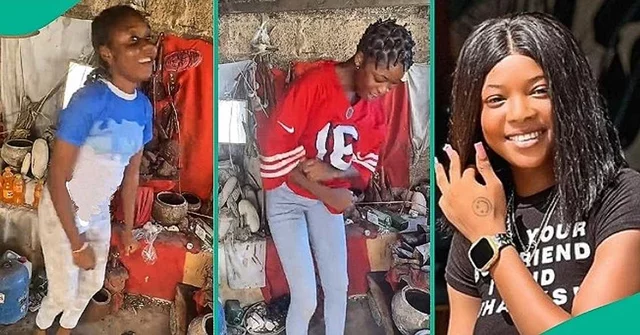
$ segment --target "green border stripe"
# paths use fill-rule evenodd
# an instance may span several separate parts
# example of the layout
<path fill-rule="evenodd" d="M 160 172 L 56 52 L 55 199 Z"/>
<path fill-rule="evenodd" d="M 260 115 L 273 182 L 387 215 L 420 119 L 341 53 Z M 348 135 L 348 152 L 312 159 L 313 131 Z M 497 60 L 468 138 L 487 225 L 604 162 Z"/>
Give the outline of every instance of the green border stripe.
<path fill-rule="evenodd" d="M 213 147 L 214 155 L 213 186 L 214 190 L 213 195 L 213 215 L 214 219 L 213 226 L 214 234 L 213 249 L 213 283 L 214 287 L 213 294 L 215 308 L 214 309 L 214 334 L 219 334 L 219 322 L 227 322 L 224 320 L 218 320 L 219 314 L 217 310 L 219 293 L 218 248 L 218 214 L 219 216 L 217 191 L 219 186 L 218 173 L 218 158 L 219 154 L 218 137 L 218 131 L 217 127 L 218 123 L 218 53 L 219 44 L 218 31 L 219 27 L 218 10 L 218 0 L 213 0 L 213 33 L 214 55 L 214 70 L 213 74 L 214 78 L 213 94 L 214 98 L 213 136 L 214 140 Z"/>
<path fill-rule="evenodd" d="M 564 335 L 569 334 L 592 335 L 603 335 L 607 334 L 624 335 L 633 335 L 640 334 L 640 325 L 637 314 L 640 309 L 640 294 L 636 294 L 626 298 L 593 310 L 573 318 L 559 325 L 544 333 L 544 335 Z"/>
<path fill-rule="evenodd" d="M 12 0 L 4 0 L 0 5 L 0 35 L 3 37 L 27 35 L 35 32 L 44 27 L 66 12 L 78 3 L 80 0 L 24 0 L 20 1 Z"/>
<path fill-rule="evenodd" d="M 435 68 L 436 64 L 435 41 L 435 25 L 435 0 L 428 0 L 429 12 L 429 43 L 430 81 L 429 85 L 430 91 L 429 120 L 429 139 L 430 143 L 429 148 L 430 152 L 429 159 L 430 190 L 429 203 L 429 217 L 430 227 L 429 231 L 430 239 L 430 269 L 429 273 L 430 279 L 430 334 L 436 334 L 435 323 L 435 277 L 434 273 L 435 269 L 435 232 L 436 228 L 435 219 L 435 175 L 433 165 L 435 154 L 435 112 L 436 108 L 435 103 Z"/>

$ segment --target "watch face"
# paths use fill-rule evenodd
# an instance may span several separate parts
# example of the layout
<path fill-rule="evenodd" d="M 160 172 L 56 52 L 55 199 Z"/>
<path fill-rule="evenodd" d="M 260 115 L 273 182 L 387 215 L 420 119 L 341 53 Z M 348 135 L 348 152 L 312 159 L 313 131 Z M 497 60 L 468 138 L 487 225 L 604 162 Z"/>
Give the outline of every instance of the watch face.
<path fill-rule="evenodd" d="M 491 246 L 489 242 L 486 238 L 483 238 L 478 241 L 470 251 L 470 257 L 473 262 L 475 267 L 479 269 L 483 268 L 492 258 L 494 255 L 494 250 Z"/>

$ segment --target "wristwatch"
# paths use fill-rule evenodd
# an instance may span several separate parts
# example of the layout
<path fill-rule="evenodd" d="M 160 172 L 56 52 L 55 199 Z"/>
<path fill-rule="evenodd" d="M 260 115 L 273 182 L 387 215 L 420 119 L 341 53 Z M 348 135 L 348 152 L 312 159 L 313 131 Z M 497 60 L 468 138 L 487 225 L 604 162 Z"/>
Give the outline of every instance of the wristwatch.
<path fill-rule="evenodd" d="M 499 258 L 499 253 L 503 248 L 514 244 L 510 235 L 506 233 L 500 233 L 493 236 L 484 236 L 480 238 L 470 246 L 468 256 L 475 269 L 482 272 L 488 271 Z"/>

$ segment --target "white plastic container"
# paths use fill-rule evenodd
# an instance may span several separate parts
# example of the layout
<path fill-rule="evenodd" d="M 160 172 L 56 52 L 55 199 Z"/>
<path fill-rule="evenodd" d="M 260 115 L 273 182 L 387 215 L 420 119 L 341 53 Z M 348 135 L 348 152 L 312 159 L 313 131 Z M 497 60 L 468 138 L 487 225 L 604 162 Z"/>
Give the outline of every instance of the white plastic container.
<path fill-rule="evenodd" d="M 11 250 L 7 250 L 2 256 L 2 260 L 8 259 L 9 260 L 13 259 L 18 261 L 24 265 L 27 269 L 29 274 L 29 280 L 31 280 L 32 272 L 32 264 L 26 257 L 22 256 L 15 252 Z"/>

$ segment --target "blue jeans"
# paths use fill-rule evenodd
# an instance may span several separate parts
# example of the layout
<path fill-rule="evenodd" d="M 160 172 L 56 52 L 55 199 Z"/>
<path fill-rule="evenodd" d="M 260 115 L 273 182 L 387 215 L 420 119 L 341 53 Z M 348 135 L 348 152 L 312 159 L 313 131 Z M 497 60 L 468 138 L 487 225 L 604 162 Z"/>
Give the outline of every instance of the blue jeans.
<path fill-rule="evenodd" d="M 224 308 L 221 302 L 221 301 L 218 300 L 216 307 L 217 311 L 215 320 L 216 320 L 218 331 L 218 335 L 226 335 L 227 333 L 227 329 L 226 318 Z"/>
<path fill-rule="evenodd" d="M 297 195 L 284 183 L 279 187 L 266 193 L 266 203 L 267 215 L 272 236 L 289 285 L 291 300 L 286 322 L 286 334 L 291 335 L 307 334 L 310 320 L 315 311 L 317 303 L 316 279 L 313 258 L 315 258 L 325 298 L 324 305 L 325 327 L 326 334 L 335 335 L 344 334 L 346 314 L 348 281 L 345 225 L 342 214 L 332 214 L 322 202 Z"/>

